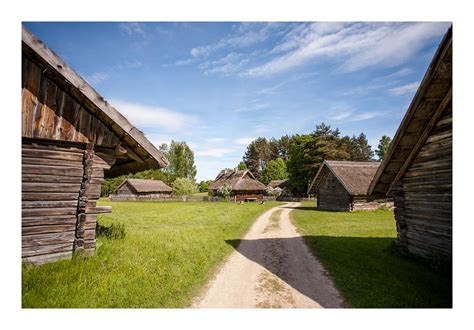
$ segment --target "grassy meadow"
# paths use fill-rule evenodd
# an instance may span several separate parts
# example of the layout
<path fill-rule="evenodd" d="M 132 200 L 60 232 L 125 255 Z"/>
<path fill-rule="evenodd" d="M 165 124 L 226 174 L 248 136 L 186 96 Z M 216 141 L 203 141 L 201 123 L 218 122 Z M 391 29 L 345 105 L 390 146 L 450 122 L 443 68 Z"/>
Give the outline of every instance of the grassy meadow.
<path fill-rule="evenodd" d="M 101 226 L 124 225 L 127 236 L 121 239 L 98 237 L 99 248 L 93 257 L 87 258 L 76 256 L 71 260 L 61 261 L 40 266 L 23 265 L 22 274 L 22 307 L 27 308 L 33 307 L 78 308 L 148 308 L 187 307 L 215 270 L 217 266 L 234 248 L 224 241 L 241 238 L 260 214 L 280 203 L 268 202 L 263 205 L 252 203 L 240 205 L 234 203 L 178 202 L 118 202 L 100 201 L 99 205 L 110 205 L 114 208 L 111 214 L 100 215 L 98 222 Z"/>
<path fill-rule="evenodd" d="M 436 271 L 416 261 L 393 254 L 390 247 L 397 234 L 395 224 L 393 212 L 386 210 L 349 212 L 340 212 L 318 211 L 313 203 L 302 203 L 300 207 L 291 213 L 292 220 L 304 238 L 306 243 L 313 253 L 321 262 L 333 279 L 335 284 L 348 304 L 353 307 L 383 307 L 387 308 L 414 307 L 451 307 L 451 280 L 448 274 Z"/>

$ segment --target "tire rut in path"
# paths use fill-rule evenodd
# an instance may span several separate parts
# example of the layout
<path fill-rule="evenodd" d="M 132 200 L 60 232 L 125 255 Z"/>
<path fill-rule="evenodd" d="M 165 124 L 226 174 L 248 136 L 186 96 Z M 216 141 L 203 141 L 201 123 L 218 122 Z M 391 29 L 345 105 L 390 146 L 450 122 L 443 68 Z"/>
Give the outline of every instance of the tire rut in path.
<path fill-rule="evenodd" d="M 343 307 L 343 301 L 340 295 L 320 263 L 310 252 L 290 220 L 289 213 L 300 203 L 289 203 L 271 209 L 264 213 L 255 221 L 250 230 L 242 240 L 230 240 L 226 242 L 236 249 L 212 280 L 208 283 L 205 293 L 196 299 L 193 308 L 298 308 Z"/>

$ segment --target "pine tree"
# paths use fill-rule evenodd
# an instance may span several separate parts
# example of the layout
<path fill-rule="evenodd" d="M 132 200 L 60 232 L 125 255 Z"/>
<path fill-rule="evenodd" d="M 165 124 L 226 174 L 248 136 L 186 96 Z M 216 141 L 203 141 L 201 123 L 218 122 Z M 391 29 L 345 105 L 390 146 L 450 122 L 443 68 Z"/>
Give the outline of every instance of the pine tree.
<path fill-rule="evenodd" d="M 380 138 L 378 148 L 375 152 L 380 160 L 383 160 L 387 152 L 391 142 L 391 138 L 389 136 L 385 135 L 383 135 L 381 139 Z"/>

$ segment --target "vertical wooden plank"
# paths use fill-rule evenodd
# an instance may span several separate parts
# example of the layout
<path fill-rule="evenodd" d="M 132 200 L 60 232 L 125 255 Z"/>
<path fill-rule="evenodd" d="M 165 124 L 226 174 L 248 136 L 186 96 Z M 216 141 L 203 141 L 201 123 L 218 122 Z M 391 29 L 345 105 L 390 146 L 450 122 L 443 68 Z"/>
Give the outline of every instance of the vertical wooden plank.
<path fill-rule="evenodd" d="M 60 140 L 60 139 L 62 135 L 62 122 L 63 118 L 62 117 L 64 105 L 65 93 L 63 90 L 58 88 L 56 95 L 56 100 L 55 104 L 56 104 L 55 114 L 54 125 L 54 130 L 53 139 Z"/>

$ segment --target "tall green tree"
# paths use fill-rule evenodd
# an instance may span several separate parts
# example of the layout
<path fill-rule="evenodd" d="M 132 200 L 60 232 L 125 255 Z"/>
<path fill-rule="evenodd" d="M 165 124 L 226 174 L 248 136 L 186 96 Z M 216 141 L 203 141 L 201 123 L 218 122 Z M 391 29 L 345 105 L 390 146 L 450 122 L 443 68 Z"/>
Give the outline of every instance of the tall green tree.
<path fill-rule="evenodd" d="M 340 132 L 338 128 L 331 130 L 331 126 L 323 123 L 317 125 L 315 131 L 311 134 L 312 138 L 310 142 L 305 145 L 304 152 L 304 156 L 307 160 L 305 166 L 309 177 L 313 177 L 324 160 L 350 160 L 350 154 L 347 150 L 347 146 L 345 145 L 344 141 L 340 136 Z"/>
<path fill-rule="evenodd" d="M 178 178 L 188 178 L 194 181 L 197 172 L 196 167 L 194 163 L 194 152 L 190 148 L 185 141 L 180 142 L 172 140 L 169 148 L 166 144 L 162 144 L 159 148 L 166 156 L 169 162 L 169 164 L 165 171 L 174 175 Z"/>
<path fill-rule="evenodd" d="M 270 181 L 275 180 L 283 180 L 288 178 L 288 175 L 285 161 L 280 158 L 275 159 L 277 160 L 272 160 L 268 162 L 264 170 L 262 171 L 261 182 L 267 185 Z"/>
<path fill-rule="evenodd" d="M 297 134 L 298 135 L 293 136 L 290 143 L 288 151 L 288 160 L 286 164 L 287 168 L 288 176 L 292 186 L 298 190 L 302 191 L 306 191 L 308 183 L 311 179 L 307 169 L 311 161 L 305 156 L 305 150 L 308 144 L 312 141 L 313 137 L 309 134 L 305 134 L 301 135 Z"/>
<path fill-rule="evenodd" d="M 370 161 L 374 157 L 374 153 L 369 144 L 365 134 L 361 132 L 359 136 L 354 136 L 349 139 L 347 147 L 348 152 L 350 155 L 350 160 L 355 161 Z M 347 140 L 344 140 L 344 144 L 345 144 Z M 349 137 L 345 137 L 344 139 Z"/>
<path fill-rule="evenodd" d="M 253 141 L 248 145 L 245 153 L 243 159 L 248 169 L 253 173 L 255 177 L 259 180 L 261 176 L 261 173 L 266 166 L 267 162 L 271 160 L 271 156 L 270 145 L 266 138 L 259 137 Z"/>
<path fill-rule="evenodd" d="M 382 160 L 384 159 L 389 147 L 391 142 L 391 138 L 389 136 L 385 135 L 384 134 L 380 140 L 379 139 L 379 144 L 377 149 L 375 152 L 380 160 Z"/>

